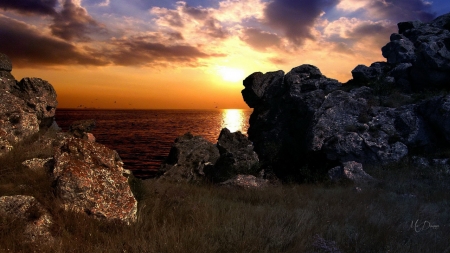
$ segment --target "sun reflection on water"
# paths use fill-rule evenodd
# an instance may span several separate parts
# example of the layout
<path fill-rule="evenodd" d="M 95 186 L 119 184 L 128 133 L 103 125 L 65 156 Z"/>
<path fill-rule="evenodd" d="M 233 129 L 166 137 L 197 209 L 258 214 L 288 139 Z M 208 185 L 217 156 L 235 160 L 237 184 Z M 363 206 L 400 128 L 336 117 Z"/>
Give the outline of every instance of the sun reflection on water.
<path fill-rule="evenodd" d="M 246 134 L 246 126 L 247 124 L 245 118 L 244 111 L 239 109 L 225 109 L 223 110 L 222 111 L 222 121 L 221 128 L 227 128 L 232 132 L 240 131 Z"/>

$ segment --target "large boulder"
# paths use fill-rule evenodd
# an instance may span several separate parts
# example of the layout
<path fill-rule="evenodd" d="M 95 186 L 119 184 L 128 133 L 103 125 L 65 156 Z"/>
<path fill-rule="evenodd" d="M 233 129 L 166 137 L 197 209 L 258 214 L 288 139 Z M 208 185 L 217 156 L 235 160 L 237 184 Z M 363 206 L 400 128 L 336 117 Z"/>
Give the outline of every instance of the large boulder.
<path fill-rule="evenodd" d="M 87 214 L 99 218 L 104 218 L 108 220 L 119 220 L 129 224 L 136 221 L 137 203 L 129 186 L 127 176 L 131 173 L 123 168 L 123 163 L 116 151 L 110 149 L 100 144 L 81 139 L 71 137 L 63 139 L 60 146 L 57 150 L 54 157 L 55 166 L 53 171 L 56 193 L 62 204 L 65 209 Z"/>
<path fill-rule="evenodd" d="M 54 239 L 51 233 L 51 227 L 53 224 L 53 220 L 51 216 L 35 198 L 31 196 L 19 195 L 13 196 L 4 196 L 0 197 L 0 219 L 8 219 L 22 222 L 25 225 L 23 233 L 27 242 L 32 242 L 45 243 L 52 242 Z"/>
<path fill-rule="evenodd" d="M 239 174 L 243 174 L 248 175 L 253 174 L 257 174 L 259 170 L 258 164 L 259 160 L 257 154 L 254 152 L 252 143 L 248 139 L 247 137 L 240 132 L 231 133 L 227 128 L 223 128 L 218 139 L 217 145 L 220 155 L 213 168 L 206 171 L 208 177 L 210 177 L 214 182 L 219 182 L 227 180 Z"/>
<path fill-rule="evenodd" d="M 57 104 L 56 93 L 52 86 L 47 82 L 38 78 L 24 78 L 18 83 L 11 74 L 12 65 L 9 59 L 6 55 L 0 53 L 0 101 L 3 101 L 0 105 L 0 156 L 11 150 L 16 143 L 26 139 L 42 130 L 49 129 L 54 123 L 54 116 Z"/>
<path fill-rule="evenodd" d="M 161 175 L 161 180 L 165 180 L 179 182 L 192 182 L 203 181 L 205 178 L 205 167 L 213 166 L 219 157 L 220 156 L 219 151 L 216 146 L 200 136 L 194 136 L 190 133 L 186 133 L 185 135 L 178 137 L 170 150 L 168 157 L 162 165 L 160 171 L 165 174 Z"/>

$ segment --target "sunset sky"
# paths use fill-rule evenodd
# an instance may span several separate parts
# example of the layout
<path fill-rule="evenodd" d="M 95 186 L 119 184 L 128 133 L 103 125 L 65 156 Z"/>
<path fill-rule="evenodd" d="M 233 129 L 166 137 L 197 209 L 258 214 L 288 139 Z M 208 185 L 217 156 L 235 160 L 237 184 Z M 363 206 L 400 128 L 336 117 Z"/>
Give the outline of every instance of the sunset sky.
<path fill-rule="evenodd" d="M 60 108 L 92 107 L 102 108 L 179 109 L 248 108 L 241 97 L 242 79 L 254 72 L 264 72 L 282 69 L 287 72 L 294 67 L 303 64 L 312 64 L 320 68 L 325 76 L 344 82 L 351 78 L 351 71 L 355 66 L 384 60 L 379 49 L 388 42 L 390 34 L 397 31 L 397 22 L 412 20 L 430 21 L 437 16 L 450 12 L 450 0 L 317 0 L 190 0 L 184 1 L 126 0 L 0 0 L 0 52 L 8 55 L 13 63 L 13 75 L 19 80 L 24 77 L 39 77 L 50 82 L 56 89 Z"/>

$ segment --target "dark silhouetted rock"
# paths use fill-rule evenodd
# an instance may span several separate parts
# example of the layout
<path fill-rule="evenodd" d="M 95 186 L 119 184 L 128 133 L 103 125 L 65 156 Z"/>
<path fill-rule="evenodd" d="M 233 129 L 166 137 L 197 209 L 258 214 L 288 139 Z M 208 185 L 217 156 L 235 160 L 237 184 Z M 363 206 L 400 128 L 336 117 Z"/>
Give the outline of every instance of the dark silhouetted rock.
<path fill-rule="evenodd" d="M 99 218 L 104 218 L 110 220 L 119 220 L 129 224 L 130 223 L 136 221 L 137 202 L 133 195 L 129 186 L 127 176 L 131 173 L 123 168 L 123 164 L 117 152 L 108 148 L 103 145 L 72 137 L 64 139 L 55 154 L 55 165 L 53 173 L 57 197 L 61 200 L 62 204 L 65 209 L 87 214 Z"/>
<path fill-rule="evenodd" d="M 91 133 L 93 129 L 94 129 L 96 125 L 96 121 L 93 119 L 89 119 L 91 120 L 84 120 L 76 121 L 71 124 L 69 128 L 69 130 L 73 135 L 74 137 L 78 138 L 89 139 L 89 137 L 88 133 Z M 93 137 L 92 135 L 91 139 Z M 95 137 L 94 140 L 95 142 Z"/>
<path fill-rule="evenodd" d="M 353 161 L 349 161 L 342 164 L 342 166 L 338 166 L 329 170 L 328 174 L 331 181 L 333 182 L 337 182 L 343 180 L 347 180 L 351 181 L 356 184 L 364 184 L 372 182 L 376 181 L 375 180 L 375 179 L 364 171 L 361 163 L 358 163 Z"/>
<path fill-rule="evenodd" d="M 422 103 L 419 107 L 419 111 L 422 116 L 430 123 L 433 129 L 438 130 L 437 133 L 441 135 L 446 140 L 446 144 L 450 142 L 450 94 L 445 96 L 441 96 L 433 98 Z"/>
<path fill-rule="evenodd" d="M 28 242 L 49 243 L 53 241 L 54 239 L 51 233 L 51 227 L 53 223 L 53 220 L 51 216 L 35 198 L 31 196 L 17 195 L 13 196 L 4 196 L 0 197 L 0 217 L 23 222 L 26 225 L 23 234 Z"/>
<path fill-rule="evenodd" d="M 161 177 L 161 179 L 170 181 L 181 182 L 194 182 L 203 181 L 205 178 L 204 168 L 209 166 L 213 166 L 219 157 L 220 156 L 219 151 L 216 146 L 200 136 L 194 136 L 187 132 L 185 135 L 178 137 L 172 147 L 166 160 L 161 166 L 160 171 L 164 173 Z"/>
<path fill-rule="evenodd" d="M 258 173 L 259 167 L 257 166 L 259 161 L 257 154 L 253 150 L 253 146 L 246 136 L 239 132 L 232 133 L 225 127 L 221 132 L 218 139 L 217 145 L 220 155 L 214 166 L 214 169 L 210 169 L 206 171 L 207 176 L 211 178 L 214 182 L 219 182 L 227 180 L 239 174 L 254 174 Z"/>
<path fill-rule="evenodd" d="M 268 186 L 269 185 L 269 181 L 265 179 L 259 178 L 255 176 L 251 175 L 236 175 L 236 176 L 221 183 L 219 184 L 221 185 L 234 187 L 247 188 L 263 188 Z"/>

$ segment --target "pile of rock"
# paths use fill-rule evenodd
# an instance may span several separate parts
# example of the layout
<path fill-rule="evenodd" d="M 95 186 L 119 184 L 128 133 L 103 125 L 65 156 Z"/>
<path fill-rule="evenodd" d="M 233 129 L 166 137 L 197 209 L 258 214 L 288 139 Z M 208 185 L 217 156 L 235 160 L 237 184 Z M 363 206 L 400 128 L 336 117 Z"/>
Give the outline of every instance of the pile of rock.
<path fill-rule="evenodd" d="M 47 173 L 54 186 L 54 191 L 62 208 L 66 210 L 88 214 L 94 217 L 107 220 L 118 220 L 128 224 L 137 220 L 137 202 L 133 195 L 128 182 L 131 173 L 123 168 L 123 164 L 117 152 L 97 143 L 91 132 L 95 125 L 95 121 L 91 120 L 73 122 L 69 133 L 62 133 L 54 120 L 57 103 L 55 90 L 47 81 L 37 78 L 25 78 L 17 82 L 11 74 L 12 64 L 7 56 L 0 53 L 0 156 L 13 151 L 16 145 L 22 141 L 33 141 L 32 135 L 40 134 L 39 144 L 54 148 L 54 156 L 43 159 L 39 158 L 33 158 L 22 162 L 23 166 L 31 170 Z M 0 216 L 13 220 L 19 220 L 25 222 L 25 229 L 24 233 L 30 242 L 36 241 L 44 242 L 53 240 L 50 230 L 53 218 L 33 196 L 16 195 L 0 197 Z M 55 135 L 45 135 L 50 130 L 59 132 Z"/>
<path fill-rule="evenodd" d="M 253 150 L 253 144 L 240 132 L 231 133 L 228 129 L 223 128 L 216 144 L 211 143 L 200 136 L 194 136 L 189 133 L 177 138 L 171 149 L 168 157 L 162 165 L 160 170 L 162 175 L 159 179 L 177 182 L 202 182 L 208 180 L 214 182 L 219 183 L 230 180 L 236 180 L 242 182 L 242 175 L 258 175 L 260 168 L 258 167 L 259 161 L 257 154 Z M 256 184 L 247 184 L 251 186 Z"/>
<path fill-rule="evenodd" d="M 384 164 L 399 161 L 412 152 L 436 152 L 450 144 L 449 118 L 450 114 L 450 95 L 419 99 L 415 92 L 420 92 L 424 90 L 449 89 L 450 81 L 450 13 L 436 19 L 430 23 L 410 22 L 399 23 L 399 33 L 391 35 L 391 42 L 381 49 L 388 62 L 376 62 L 369 67 L 362 65 L 358 66 L 352 71 L 353 79 L 344 85 L 335 80 L 323 76 L 318 68 L 310 65 L 302 65 L 293 69 L 285 75 L 283 71 L 265 73 L 254 73 L 245 79 L 242 94 L 245 101 L 254 110 L 250 118 L 249 138 L 253 143 L 264 169 L 285 180 L 315 180 L 338 174 L 350 178 L 345 172 L 361 170 L 346 170 L 349 163 L 363 164 L 367 163 Z"/>

